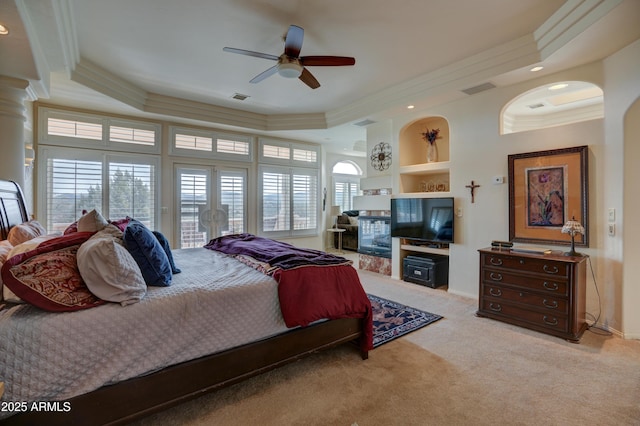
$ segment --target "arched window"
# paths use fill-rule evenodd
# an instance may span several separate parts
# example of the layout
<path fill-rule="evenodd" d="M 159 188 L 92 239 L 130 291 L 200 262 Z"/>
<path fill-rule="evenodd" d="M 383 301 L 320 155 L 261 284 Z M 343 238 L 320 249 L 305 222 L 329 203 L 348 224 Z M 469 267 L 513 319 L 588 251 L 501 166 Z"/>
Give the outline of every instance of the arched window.
<path fill-rule="evenodd" d="M 333 178 L 333 205 L 339 205 L 341 211 L 353 210 L 353 197 L 361 194 L 359 182 L 362 171 L 358 165 L 351 161 L 345 160 L 335 164 L 332 170 Z"/>
<path fill-rule="evenodd" d="M 580 81 L 564 81 L 544 85 L 522 94 L 511 100 L 503 109 L 500 120 L 500 126 L 501 134 L 506 134 L 557 126 L 604 117 L 603 90 L 591 83 Z"/>

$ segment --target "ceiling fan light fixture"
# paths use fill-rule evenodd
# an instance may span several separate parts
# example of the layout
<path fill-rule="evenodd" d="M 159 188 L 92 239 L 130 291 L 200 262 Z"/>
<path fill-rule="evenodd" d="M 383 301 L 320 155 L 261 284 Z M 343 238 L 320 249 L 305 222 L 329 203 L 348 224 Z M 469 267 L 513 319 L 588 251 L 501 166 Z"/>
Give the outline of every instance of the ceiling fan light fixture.
<path fill-rule="evenodd" d="M 278 72 L 282 77 L 289 78 L 299 78 L 302 73 L 303 69 L 302 65 L 294 62 L 288 63 L 281 63 L 278 67 Z"/>

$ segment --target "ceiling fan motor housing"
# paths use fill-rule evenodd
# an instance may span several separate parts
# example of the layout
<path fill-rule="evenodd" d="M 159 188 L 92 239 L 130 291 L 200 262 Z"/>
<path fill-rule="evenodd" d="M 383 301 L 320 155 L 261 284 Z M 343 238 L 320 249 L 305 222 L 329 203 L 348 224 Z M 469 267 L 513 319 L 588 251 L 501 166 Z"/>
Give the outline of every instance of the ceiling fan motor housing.
<path fill-rule="evenodd" d="M 299 62 L 297 58 L 291 58 L 285 55 L 281 55 L 278 67 L 278 73 L 282 76 L 286 78 L 297 78 L 301 75 L 303 70 L 303 66 Z"/>

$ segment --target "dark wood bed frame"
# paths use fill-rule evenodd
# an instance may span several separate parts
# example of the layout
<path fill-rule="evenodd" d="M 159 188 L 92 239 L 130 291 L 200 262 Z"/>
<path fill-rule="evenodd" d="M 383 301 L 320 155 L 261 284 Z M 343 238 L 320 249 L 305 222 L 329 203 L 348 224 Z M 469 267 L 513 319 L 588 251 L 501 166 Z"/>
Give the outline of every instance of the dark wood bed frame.
<path fill-rule="evenodd" d="M 1 421 L 2 425 L 32 425 L 36 424 L 59 425 L 81 424 L 102 425 L 123 424 L 200 396 L 206 393 L 244 380 L 316 352 L 348 342 L 354 342 L 361 348 L 360 344 L 363 334 L 363 319 L 347 318 L 322 322 L 308 327 L 298 328 L 277 336 L 172 366 L 150 374 L 103 387 L 94 391 L 70 399 L 70 412 L 41 412 L 35 411 L 18 414 Z M 18 185 L 10 181 L 0 181 L 0 236 L 5 240 L 10 228 L 29 219 L 22 192 Z M 369 353 L 360 349 L 361 359 L 367 359 Z"/>

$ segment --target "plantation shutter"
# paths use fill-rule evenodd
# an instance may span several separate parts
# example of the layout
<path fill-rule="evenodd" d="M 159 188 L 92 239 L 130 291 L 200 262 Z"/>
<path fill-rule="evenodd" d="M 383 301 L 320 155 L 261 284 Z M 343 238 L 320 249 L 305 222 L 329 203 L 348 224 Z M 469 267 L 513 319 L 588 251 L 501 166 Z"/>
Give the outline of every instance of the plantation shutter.
<path fill-rule="evenodd" d="M 119 162 L 109 162 L 109 206 L 108 217 L 112 219 L 120 219 L 128 216 L 138 220 L 151 229 L 155 229 L 155 184 L 155 167 L 151 164 L 143 164 Z"/>
<path fill-rule="evenodd" d="M 246 180 L 244 172 L 235 172 L 223 170 L 219 172 L 219 194 L 220 204 L 226 215 L 227 219 L 223 226 L 218 220 L 218 224 L 222 235 L 245 232 L 246 226 L 246 213 L 245 209 L 246 197 Z"/>
<path fill-rule="evenodd" d="M 273 231 L 282 231 L 290 229 L 291 218 L 290 207 L 291 199 L 290 195 L 291 181 L 290 174 L 286 172 L 266 171 L 262 175 L 262 203 L 263 213 L 262 217 L 263 223 L 262 229 L 266 232 Z"/>
<path fill-rule="evenodd" d="M 201 215 L 204 211 L 209 209 L 209 203 L 208 198 L 209 190 L 208 185 L 209 179 L 209 175 L 206 171 L 190 170 L 180 171 L 180 221 L 179 225 L 180 231 L 180 248 L 189 248 L 202 247 L 209 239 L 208 228 L 202 225 L 200 221 Z"/>
<path fill-rule="evenodd" d="M 317 224 L 317 204 L 318 196 L 317 173 L 313 171 L 306 173 L 299 171 L 293 173 L 293 217 L 294 221 L 293 230 L 306 230 L 315 229 Z"/>
<path fill-rule="evenodd" d="M 63 231 L 80 217 L 83 209 L 89 210 L 95 209 L 102 212 L 102 161 L 97 161 L 57 158 L 47 158 L 47 194 L 46 198 L 47 208 L 46 229 L 51 232 Z"/>

